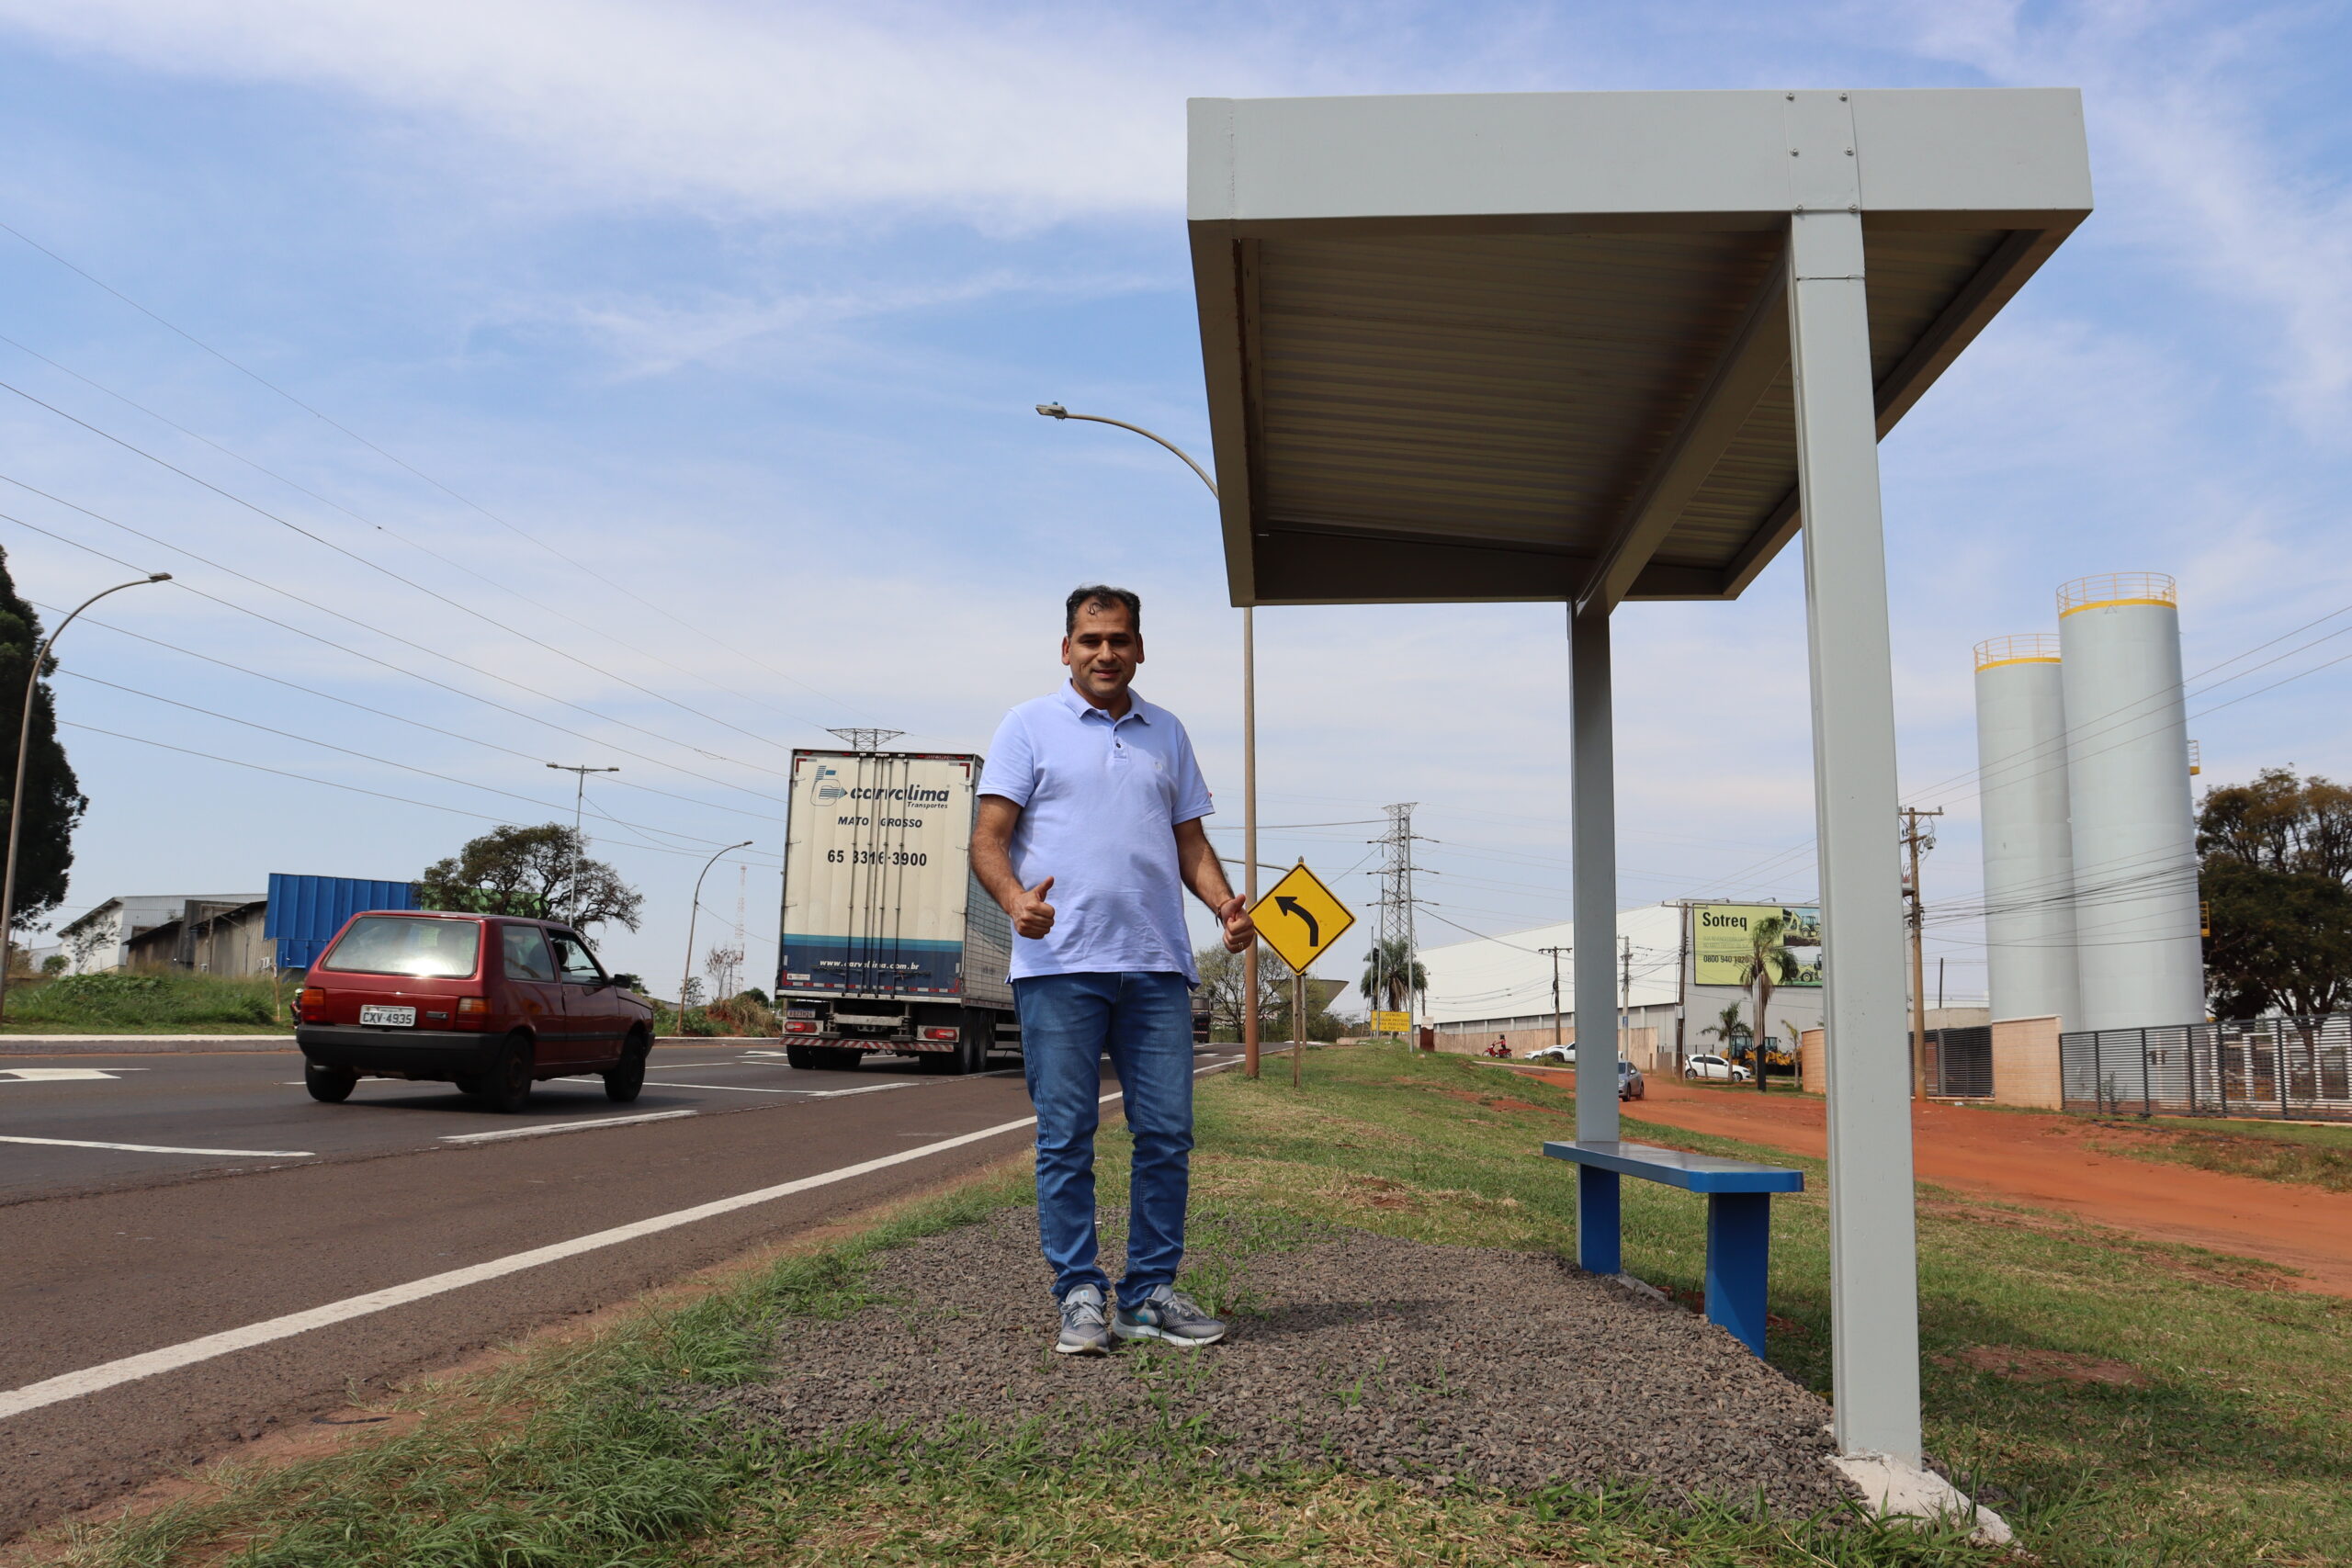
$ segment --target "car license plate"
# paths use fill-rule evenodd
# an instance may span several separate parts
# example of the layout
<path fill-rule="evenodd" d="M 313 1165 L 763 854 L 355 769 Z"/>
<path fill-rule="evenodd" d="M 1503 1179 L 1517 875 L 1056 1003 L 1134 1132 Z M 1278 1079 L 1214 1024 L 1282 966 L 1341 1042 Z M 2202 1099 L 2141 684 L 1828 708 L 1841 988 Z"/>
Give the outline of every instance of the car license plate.
<path fill-rule="evenodd" d="M 360 1010 L 359 1021 L 362 1025 L 401 1027 L 414 1027 L 418 1010 L 413 1007 L 363 1005 Z"/>

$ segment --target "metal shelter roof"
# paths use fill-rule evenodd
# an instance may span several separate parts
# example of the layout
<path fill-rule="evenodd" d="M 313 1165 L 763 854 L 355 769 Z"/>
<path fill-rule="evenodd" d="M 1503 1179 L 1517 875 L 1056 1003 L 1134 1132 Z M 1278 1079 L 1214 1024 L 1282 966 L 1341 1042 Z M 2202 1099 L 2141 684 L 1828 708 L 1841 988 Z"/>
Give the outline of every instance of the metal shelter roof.
<path fill-rule="evenodd" d="M 1726 599 L 1737 596 L 1798 529 L 1797 454 L 1787 299 L 1787 226 L 1809 200 L 1861 213 L 1870 344 L 1880 435 L 1890 429 L 2091 209 L 2079 95 L 2072 89 L 1546 94 L 1192 101 L 1189 220 L 1231 596 L 1239 604 L 1435 601 Z"/>

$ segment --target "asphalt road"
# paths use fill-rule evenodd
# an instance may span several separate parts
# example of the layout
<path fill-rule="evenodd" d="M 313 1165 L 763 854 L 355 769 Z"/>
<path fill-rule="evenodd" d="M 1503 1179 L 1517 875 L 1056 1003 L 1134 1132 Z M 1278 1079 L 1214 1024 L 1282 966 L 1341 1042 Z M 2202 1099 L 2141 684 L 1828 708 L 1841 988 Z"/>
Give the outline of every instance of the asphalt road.
<path fill-rule="evenodd" d="M 612 1106 L 597 1082 L 545 1084 L 526 1111 L 500 1116 L 437 1086 L 368 1080 L 340 1107 L 309 1100 L 293 1054 L 8 1060 L 0 1069 L 0 1249 L 12 1263 L 0 1285 L 0 1537 L 112 1496 L 280 1426 L 301 1423 L 516 1335 L 984 1166 L 1026 1146 L 1030 1109 L 1017 1069 L 967 1078 L 927 1077 L 887 1058 L 844 1072 L 797 1072 L 760 1051 L 703 1045 L 659 1048 L 639 1101 Z M 1042 1334 L 1050 1320 L 1041 1270 L 1036 1311 Z"/>

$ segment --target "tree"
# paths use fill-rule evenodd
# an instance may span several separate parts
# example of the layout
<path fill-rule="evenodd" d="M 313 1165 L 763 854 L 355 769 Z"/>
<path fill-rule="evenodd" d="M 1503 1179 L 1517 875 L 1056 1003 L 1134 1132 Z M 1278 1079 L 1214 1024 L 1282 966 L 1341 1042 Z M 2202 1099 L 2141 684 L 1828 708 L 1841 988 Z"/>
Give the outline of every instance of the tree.
<path fill-rule="evenodd" d="M 1380 942 L 1366 955 L 1366 966 L 1358 991 L 1376 1008 L 1391 1011 L 1409 1010 L 1412 997 L 1427 988 L 1426 969 L 1401 939 Z"/>
<path fill-rule="evenodd" d="M 1195 957 L 1214 1031 L 1224 1030 L 1231 1040 L 1242 1039 L 1247 993 L 1244 983 L 1244 954 L 1227 952 L 1220 942 L 1200 949 Z M 1275 1039 L 1274 1020 L 1287 1017 L 1292 973 L 1287 964 L 1270 949 L 1261 948 L 1259 965 L 1259 1005 L 1263 1037 Z"/>
<path fill-rule="evenodd" d="M 1785 945 L 1786 923 L 1784 916 L 1771 915 L 1752 921 L 1748 929 L 1749 951 L 1742 964 L 1741 983 L 1755 995 L 1755 1020 L 1751 1032 L 1754 1074 L 1759 1092 L 1768 1092 L 1766 1044 L 1770 1037 L 1766 1028 L 1766 1010 L 1773 989 L 1787 976 L 1792 961 Z"/>
<path fill-rule="evenodd" d="M 1728 1060 L 1737 1060 L 1738 1041 L 1748 1032 L 1740 1017 L 1740 1005 L 1735 1001 L 1726 1004 L 1720 1011 L 1716 1024 L 1704 1027 L 1700 1032 L 1702 1036 L 1714 1036 L 1720 1041 L 1722 1053 Z"/>
<path fill-rule="evenodd" d="M 2300 780 L 2290 768 L 2266 769 L 2251 784 L 2216 786 L 2205 795 L 2199 815 L 2199 892 L 2208 906 L 2211 934 L 2205 948 L 2207 988 L 2217 1017 L 2252 1017 L 2277 1010 L 2296 1017 L 2312 1017 L 2352 1008 L 2352 789 L 2316 775 Z"/>
<path fill-rule="evenodd" d="M 428 866 L 418 887 L 422 908 L 568 920 L 582 927 L 611 921 L 633 931 L 639 929 L 642 897 L 607 863 L 583 857 L 580 838 L 569 826 L 552 823 L 531 827 L 503 825 L 467 842 L 458 854 Z"/>
<path fill-rule="evenodd" d="M 56 668 L 53 657 L 42 670 L 43 682 L 35 688 L 10 935 L 30 930 L 62 904 L 73 861 L 72 837 L 89 804 L 57 738 L 53 694 L 45 680 Z M 17 760 L 17 747 L 31 660 L 44 635 L 36 613 L 17 591 L 0 550 L 0 784 L 13 783 Z M 8 809 L 6 796 L 0 795 L 0 812 Z"/>

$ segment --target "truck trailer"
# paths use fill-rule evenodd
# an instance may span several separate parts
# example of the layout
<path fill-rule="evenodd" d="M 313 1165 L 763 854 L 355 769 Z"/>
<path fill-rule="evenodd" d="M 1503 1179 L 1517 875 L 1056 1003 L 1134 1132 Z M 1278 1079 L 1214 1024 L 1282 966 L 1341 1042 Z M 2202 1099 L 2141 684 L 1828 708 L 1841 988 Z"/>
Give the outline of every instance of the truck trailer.
<path fill-rule="evenodd" d="M 980 1071 L 991 1051 L 1018 1052 L 1019 1032 L 1009 976 L 1012 934 L 1010 919 L 970 871 L 969 847 L 983 759 L 975 755 L 795 749 L 792 763 L 776 995 L 789 1065 L 803 1068 L 846 1067 L 866 1054 L 911 1055 L 929 1071 L 950 1075 Z"/>

